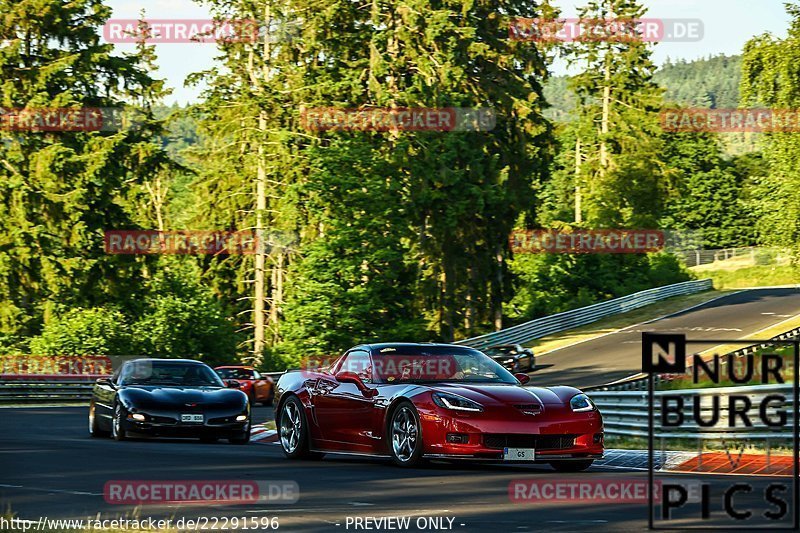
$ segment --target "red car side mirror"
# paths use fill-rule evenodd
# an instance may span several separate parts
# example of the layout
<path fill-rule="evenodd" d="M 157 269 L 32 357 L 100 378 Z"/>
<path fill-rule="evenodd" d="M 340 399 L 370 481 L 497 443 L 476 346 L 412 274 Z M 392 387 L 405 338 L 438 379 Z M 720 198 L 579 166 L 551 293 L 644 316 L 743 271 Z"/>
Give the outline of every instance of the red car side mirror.
<path fill-rule="evenodd" d="M 361 393 L 368 397 L 371 397 L 377 395 L 378 391 L 367 387 L 362 380 L 356 373 L 348 371 L 340 371 L 335 375 L 335 379 L 339 382 L 344 383 L 354 383 Z"/>
<path fill-rule="evenodd" d="M 517 373 L 513 375 L 520 383 L 524 385 L 530 381 L 530 377 L 528 374 L 522 373 Z"/>

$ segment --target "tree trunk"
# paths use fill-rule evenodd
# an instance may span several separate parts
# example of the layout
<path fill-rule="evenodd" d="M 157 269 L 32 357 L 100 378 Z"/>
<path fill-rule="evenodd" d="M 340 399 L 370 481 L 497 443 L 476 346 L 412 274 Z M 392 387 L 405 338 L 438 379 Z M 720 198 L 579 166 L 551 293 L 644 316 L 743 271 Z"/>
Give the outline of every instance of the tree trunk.
<path fill-rule="evenodd" d="M 581 144 L 580 137 L 576 137 L 575 154 L 575 188 L 574 217 L 576 223 L 579 224 L 582 222 L 582 210 L 581 206 L 582 200 L 582 194 L 580 178 L 581 156 Z"/>
<path fill-rule="evenodd" d="M 609 165 L 608 152 L 606 140 L 609 130 L 611 95 L 611 75 L 610 52 L 606 52 L 604 71 L 604 81 L 602 103 L 601 134 L 600 139 L 600 152 L 599 156 L 600 162 L 600 173 L 601 177 L 605 177 L 607 169 Z"/>

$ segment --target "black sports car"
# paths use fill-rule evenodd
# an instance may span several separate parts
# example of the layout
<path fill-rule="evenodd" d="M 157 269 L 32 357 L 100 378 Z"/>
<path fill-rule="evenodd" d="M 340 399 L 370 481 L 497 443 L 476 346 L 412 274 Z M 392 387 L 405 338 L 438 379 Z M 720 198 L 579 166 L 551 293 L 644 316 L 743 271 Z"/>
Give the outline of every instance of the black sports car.
<path fill-rule="evenodd" d="M 98 379 L 93 389 L 89 410 L 89 432 L 93 437 L 110 435 L 117 440 L 123 440 L 131 433 L 181 437 L 196 437 L 212 442 L 224 436 L 233 444 L 244 444 L 249 441 L 251 420 L 247 394 L 237 389 L 238 383 L 233 380 L 225 382 L 206 364 L 196 361 L 181 359 L 138 359 L 125 362 L 113 375 L 112 379 Z"/>
<path fill-rule="evenodd" d="M 525 372 L 534 370 L 535 366 L 535 357 L 532 350 L 515 344 L 499 345 L 489 347 L 485 352 L 487 355 L 510 371 L 513 372 Z"/>

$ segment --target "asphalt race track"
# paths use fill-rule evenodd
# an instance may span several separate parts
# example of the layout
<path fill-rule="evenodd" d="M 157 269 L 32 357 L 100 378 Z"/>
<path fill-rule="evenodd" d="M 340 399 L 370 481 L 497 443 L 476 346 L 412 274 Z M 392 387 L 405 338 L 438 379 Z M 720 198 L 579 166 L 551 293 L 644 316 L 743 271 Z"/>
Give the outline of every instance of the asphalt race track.
<path fill-rule="evenodd" d="M 451 529 L 465 531 L 642 531 L 646 526 L 646 505 L 638 504 L 569 502 L 557 504 L 511 502 L 508 491 L 510 481 L 521 479 L 552 480 L 561 479 L 646 480 L 646 472 L 619 467 L 594 467 L 585 473 L 557 475 L 545 466 L 470 465 L 441 463 L 418 469 L 400 469 L 383 460 L 328 456 L 322 461 L 286 461 L 278 445 L 252 443 L 248 445 L 206 444 L 191 440 L 134 440 L 121 442 L 90 438 L 86 432 L 86 409 L 77 407 L 0 408 L 0 454 L 2 465 L 0 480 L 0 505 L 24 519 L 36 521 L 43 515 L 49 518 L 126 517 L 152 518 L 233 517 L 278 517 L 281 531 L 354 531 L 353 526 L 347 527 L 347 517 L 401 516 L 453 518 Z M 102 492 L 107 481 L 125 479 L 150 480 L 292 480 L 299 484 L 300 500 L 292 504 L 262 505 L 144 506 L 140 508 L 106 504 Z M 720 476 L 705 476 L 714 488 L 729 481 Z M 271 417 L 269 408 L 257 408 L 257 419 Z M 747 481 L 742 475 L 736 481 Z"/>
<path fill-rule="evenodd" d="M 696 308 L 645 324 L 629 327 L 601 337 L 553 351 L 537 357 L 537 369 L 532 375 L 532 384 L 543 386 L 564 384 L 582 387 L 605 384 L 641 372 L 641 333 L 646 331 L 684 333 L 688 339 L 736 339 L 752 334 L 800 313 L 800 290 L 791 288 L 779 289 L 753 289 L 730 294 Z"/>

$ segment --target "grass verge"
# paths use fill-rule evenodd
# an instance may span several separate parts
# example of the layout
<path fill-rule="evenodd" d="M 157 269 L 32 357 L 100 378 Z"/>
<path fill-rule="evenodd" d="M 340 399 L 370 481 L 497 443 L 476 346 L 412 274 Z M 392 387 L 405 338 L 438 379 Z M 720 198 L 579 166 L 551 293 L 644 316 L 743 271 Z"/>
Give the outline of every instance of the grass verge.
<path fill-rule="evenodd" d="M 731 289 L 751 287 L 800 284 L 800 268 L 790 265 L 779 265 L 749 266 L 732 269 L 723 267 L 719 268 L 713 268 L 713 264 L 690 268 L 699 278 L 712 278 L 714 287 L 718 289 Z"/>

